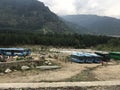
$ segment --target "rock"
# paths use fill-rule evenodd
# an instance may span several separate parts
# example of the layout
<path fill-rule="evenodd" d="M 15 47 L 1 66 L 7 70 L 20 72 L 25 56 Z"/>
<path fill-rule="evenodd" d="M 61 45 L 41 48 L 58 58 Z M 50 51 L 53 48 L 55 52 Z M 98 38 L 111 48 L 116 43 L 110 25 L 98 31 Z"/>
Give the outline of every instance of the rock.
<path fill-rule="evenodd" d="M 59 66 L 36 66 L 37 69 L 47 70 L 54 69 L 58 69 L 62 67 Z"/>
<path fill-rule="evenodd" d="M 44 62 L 46 65 L 51 65 L 53 64 L 49 61 L 51 60 L 48 60 Z"/>
<path fill-rule="evenodd" d="M 27 70 L 31 68 L 27 66 L 26 66 L 22 66 L 21 69 L 23 70 Z"/>
<path fill-rule="evenodd" d="M 8 68 L 8 69 L 5 70 L 5 73 L 9 73 L 13 71 L 12 70 Z"/>
<path fill-rule="evenodd" d="M 17 70 L 14 70 L 15 73 Z"/>
<path fill-rule="evenodd" d="M 0 73 L 0 76 L 3 76 L 4 74 L 5 73 Z"/>
<path fill-rule="evenodd" d="M 17 59 L 18 57 L 19 56 L 14 56 L 13 59 Z"/>
<path fill-rule="evenodd" d="M 51 61 L 50 63 L 49 61 L 48 65 L 52 65 Z"/>
<path fill-rule="evenodd" d="M 45 65 L 46 63 L 48 66 L 49 61 L 45 61 Z"/>

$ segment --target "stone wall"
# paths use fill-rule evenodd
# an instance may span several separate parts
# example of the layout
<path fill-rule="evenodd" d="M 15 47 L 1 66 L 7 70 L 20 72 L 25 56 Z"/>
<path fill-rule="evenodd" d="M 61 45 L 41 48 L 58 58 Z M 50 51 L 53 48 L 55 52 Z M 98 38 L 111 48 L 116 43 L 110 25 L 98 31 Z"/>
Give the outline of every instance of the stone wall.
<path fill-rule="evenodd" d="M 44 63 L 43 62 L 42 60 L 37 61 L 33 60 L 35 61 L 32 60 L 28 60 L 30 61 L 23 61 L 9 62 L 1 62 L 0 65 L 0 72 L 2 72 L 7 69 L 8 69 L 8 68 L 13 70 L 17 70 L 21 69 L 21 66 L 29 66 L 30 68 L 34 68 L 36 66 L 40 66 Z"/>

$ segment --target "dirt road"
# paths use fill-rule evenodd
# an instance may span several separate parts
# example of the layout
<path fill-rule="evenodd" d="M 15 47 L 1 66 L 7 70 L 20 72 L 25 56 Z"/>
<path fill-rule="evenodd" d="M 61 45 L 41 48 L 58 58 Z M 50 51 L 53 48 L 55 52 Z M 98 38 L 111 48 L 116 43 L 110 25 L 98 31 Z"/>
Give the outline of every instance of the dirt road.
<path fill-rule="evenodd" d="M 55 88 L 60 87 L 84 87 L 99 86 L 119 86 L 120 85 L 120 81 L 93 81 L 91 82 L 57 82 L 47 83 L 43 82 L 41 83 L 4 83 L 0 84 L 0 88 L 5 88 L 3 89 L 8 88 L 42 88 L 45 87 L 43 88 L 50 87 L 54 87 L 52 88 L 57 87 Z"/>

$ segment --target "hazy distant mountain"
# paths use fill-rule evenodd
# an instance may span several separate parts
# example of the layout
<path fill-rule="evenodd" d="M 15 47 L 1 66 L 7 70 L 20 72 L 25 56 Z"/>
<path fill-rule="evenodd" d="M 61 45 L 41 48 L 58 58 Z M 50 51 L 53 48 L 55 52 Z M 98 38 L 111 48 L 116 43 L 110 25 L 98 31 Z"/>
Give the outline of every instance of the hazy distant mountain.
<path fill-rule="evenodd" d="M 65 25 L 63 21 L 59 19 L 59 17 L 50 11 L 48 7 L 46 7 L 43 3 L 38 1 L 39 0 L 0 0 L 0 30 L 11 30 L 28 31 L 38 31 L 46 33 L 49 32 L 55 32 L 60 33 L 64 32 L 65 33 L 70 32 L 68 27 Z"/>
<path fill-rule="evenodd" d="M 110 35 L 120 35 L 120 20 L 118 19 L 117 19 L 110 17 L 106 17 L 94 15 L 67 15 L 69 16 L 65 16 L 61 17 L 63 18 L 67 21 L 75 24 L 81 27 L 81 26 L 87 29 L 89 31 L 84 30 L 87 34 L 87 32 L 95 34 Z"/>
<path fill-rule="evenodd" d="M 65 24 L 70 28 L 71 28 L 71 29 L 74 33 L 83 34 L 91 34 L 88 29 L 80 25 L 78 25 L 74 23 L 67 21 L 64 20 Z"/>

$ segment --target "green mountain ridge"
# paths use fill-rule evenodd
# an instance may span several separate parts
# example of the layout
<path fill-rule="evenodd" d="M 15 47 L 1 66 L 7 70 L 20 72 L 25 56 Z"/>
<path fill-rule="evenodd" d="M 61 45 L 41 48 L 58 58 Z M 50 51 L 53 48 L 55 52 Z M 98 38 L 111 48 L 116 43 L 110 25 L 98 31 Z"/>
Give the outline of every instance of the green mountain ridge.
<path fill-rule="evenodd" d="M 49 8 L 47 7 L 41 2 L 37 0 L 0 0 L 0 31 L 6 31 L 4 30 L 11 31 L 29 31 L 33 32 L 40 31 L 38 32 L 49 33 L 47 32 L 54 33 L 67 33 L 71 32 L 70 29 L 71 28 L 68 28 L 62 20 L 60 20 L 58 16 L 49 10 Z"/>
<path fill-rule="evenodd" d="M 81 26 L 87 29 L 87 32 L 85 29 L 84 32 L 88 33 L 88 32 L 92 34 L 99 35 L 120 35 L 120 19 L 118 19 L 110 17 L 104 16 L 90 15 L 70 15 L 66 16 L 62 16 L 63 19 L 67 21 L 77 25 L 80 26 Z"/>

